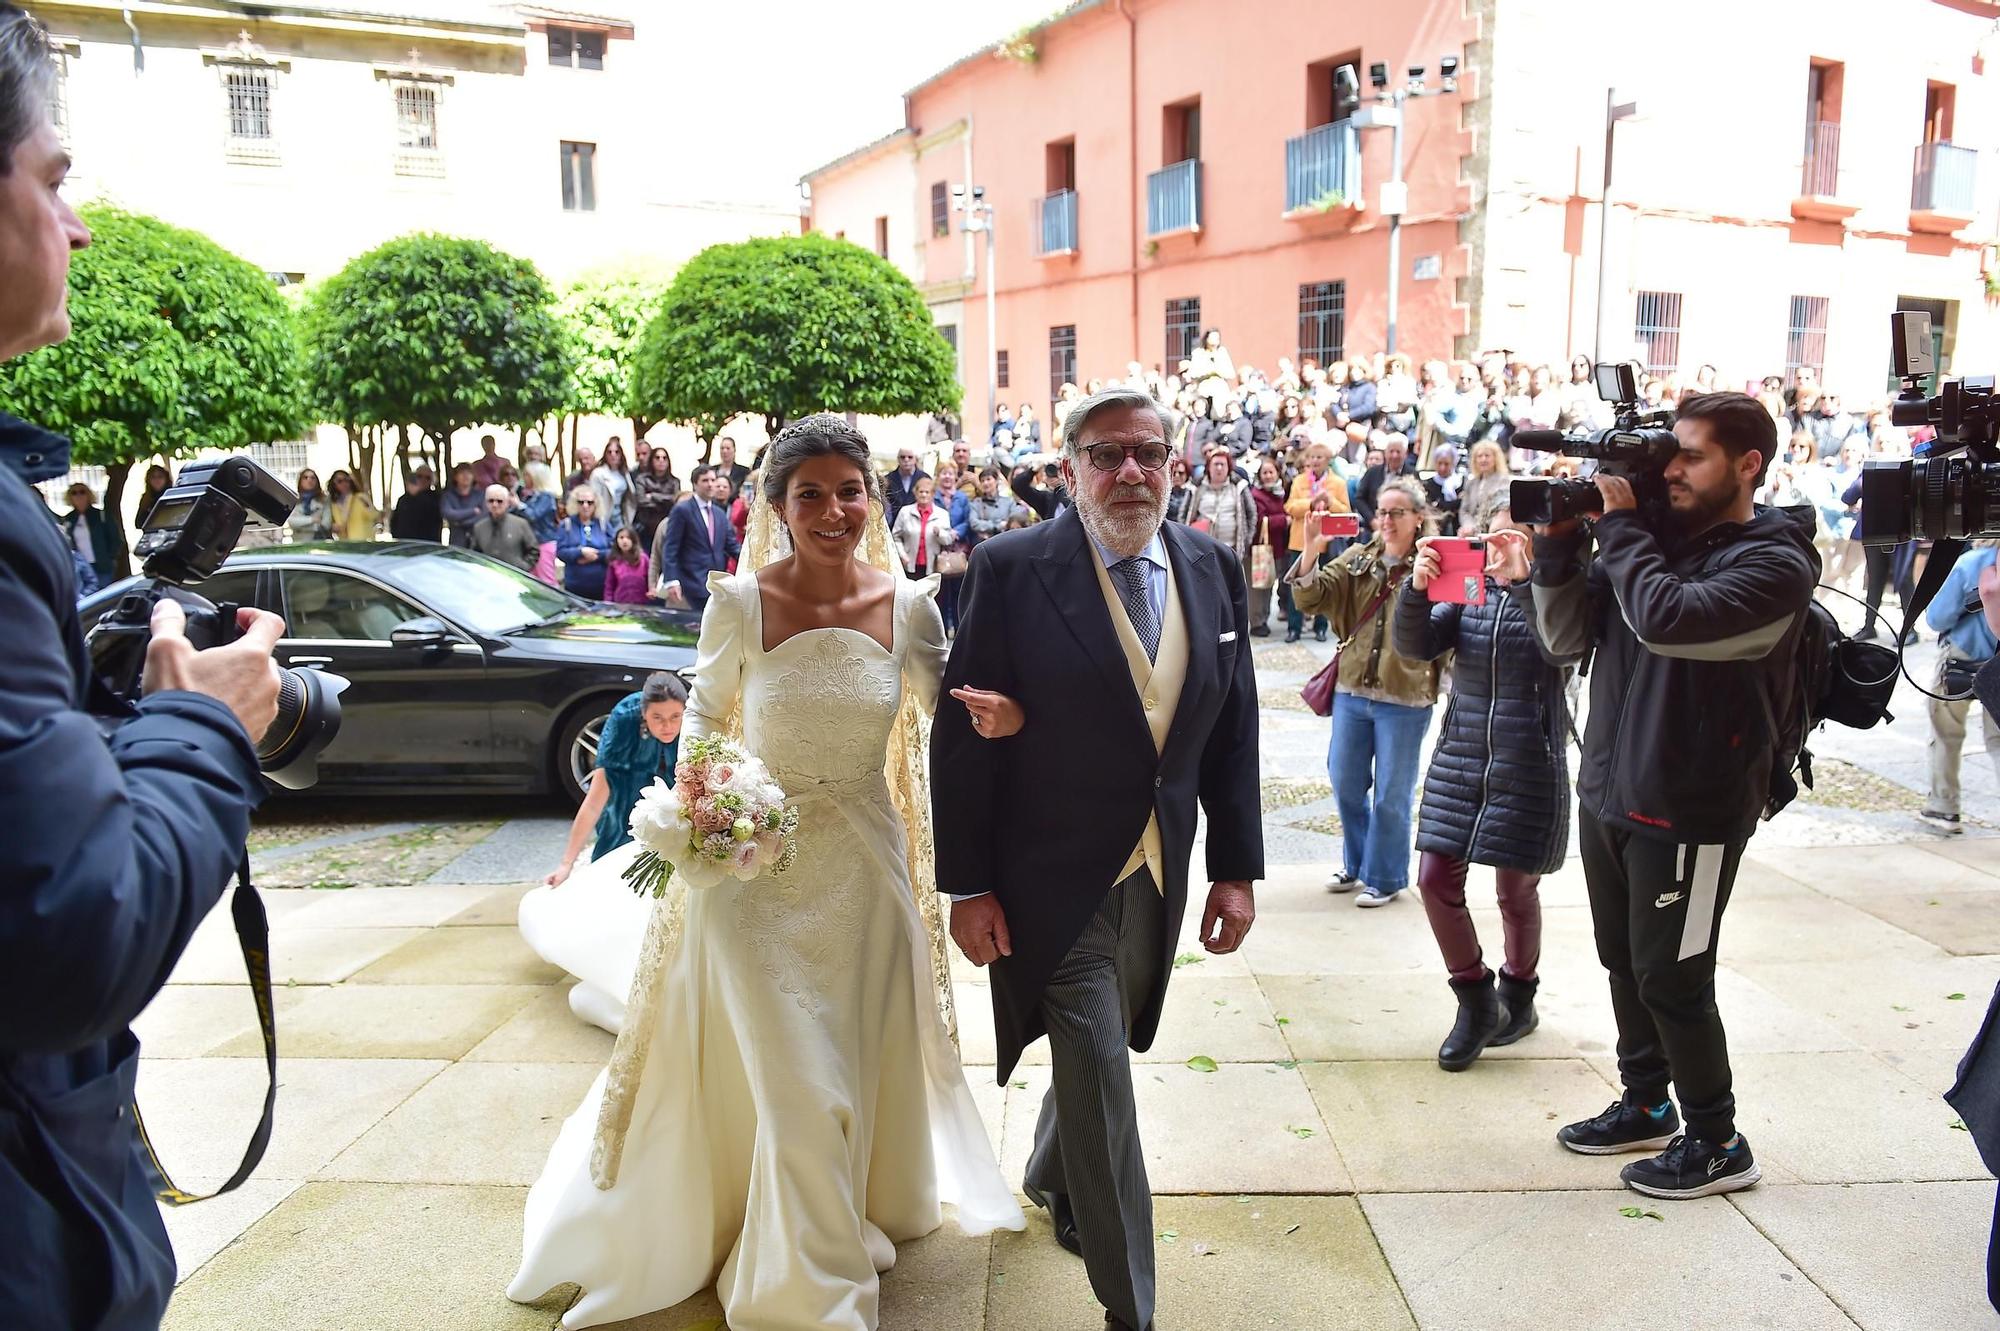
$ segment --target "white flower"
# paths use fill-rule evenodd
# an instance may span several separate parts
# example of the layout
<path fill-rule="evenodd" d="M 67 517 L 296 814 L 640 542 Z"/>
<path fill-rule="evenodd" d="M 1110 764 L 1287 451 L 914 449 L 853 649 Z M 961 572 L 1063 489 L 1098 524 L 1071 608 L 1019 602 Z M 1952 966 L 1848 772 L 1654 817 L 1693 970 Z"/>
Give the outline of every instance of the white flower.
<path fill-rule="evenodd" d="M 688 825 L 680 804 L 671 787 L 657 779 L 642 792 L 630 815 L 629 827 L 632 837 L 646 848 L 655 851 L 672 860 L 682 858 L 679 852 L 685 847 Z"/>

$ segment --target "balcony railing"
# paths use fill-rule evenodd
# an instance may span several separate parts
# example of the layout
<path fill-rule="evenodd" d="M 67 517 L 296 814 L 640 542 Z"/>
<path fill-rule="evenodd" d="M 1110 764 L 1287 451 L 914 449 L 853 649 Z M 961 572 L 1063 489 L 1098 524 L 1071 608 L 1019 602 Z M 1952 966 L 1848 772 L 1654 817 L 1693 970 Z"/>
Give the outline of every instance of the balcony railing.
<path fill-rule="evenodd" d="M 1147 234 L 1151 236 L 1199 230 L 1202 224 L 1201 176 L 1200 163 L 1197 159 L 1189 159 L 1150 173 L 1147 183 Z"/>
<path fill-rule="evenodd" d="M 1977 150 L 1944 142 L 1929 142 L 1916 148 L 1913 176 L 1911 210 L 1971 217 L 1976 211 L 1976 174 L 1978 155 Z"/>
<path fill-rule="evenodd" d="M 1804 196 L 1818 198 L 1835 198 L 1838 192 L 1840 126 L 1838 122 L 1817 121 L 1807 123 L 1801 192 Z"/>
<path fill-rule="evenodd" d="M 1362 187 L 1358 133 L 1350 121 L 1340 120 L 1322 126 L 1286 141 L 1286 212 L 1307 208 L 1360 204 Z"/>
<path fill-rule="evenodd" d="M 1074 253 L 1078 246 L 1078 194 L 1072 189 L 1063 189 L 1033 201 L 1033 234 L 1035 238 L 1035 254 L 1039 257 Z"/>

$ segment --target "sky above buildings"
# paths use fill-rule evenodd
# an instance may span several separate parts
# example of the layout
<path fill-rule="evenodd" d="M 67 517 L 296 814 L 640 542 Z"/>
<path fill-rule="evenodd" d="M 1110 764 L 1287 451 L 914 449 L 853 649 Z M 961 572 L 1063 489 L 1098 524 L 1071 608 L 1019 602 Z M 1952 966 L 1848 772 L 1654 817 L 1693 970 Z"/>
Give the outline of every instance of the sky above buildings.
<path fill-rule="evenodd" d="M 631 0 L 619 11 L 633 18 L 645 62 L 662 93 L 660 200 L 797 203 L 799 176 L 903 125 L 902 93 L 974 51 L 1058 10 L 1059 0 L 747 0 L 692 4 L 663 0 Z"/>

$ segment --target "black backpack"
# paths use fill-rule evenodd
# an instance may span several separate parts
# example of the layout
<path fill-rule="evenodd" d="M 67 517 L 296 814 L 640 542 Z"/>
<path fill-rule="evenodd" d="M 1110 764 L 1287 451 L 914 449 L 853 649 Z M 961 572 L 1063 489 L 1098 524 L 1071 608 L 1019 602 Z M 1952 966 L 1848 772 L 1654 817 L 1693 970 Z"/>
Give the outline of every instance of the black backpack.
<path fill-rule="evenodd" d="M 1776 729 L 1777 739 L 1769 794 L 1764 816 L 1767 820 L 1791 802 L 1801 787 L 1813 788 L 1812 755 L 1805 742 L 1812 731 L 1829 721 L 1862 730 L 1893 718 L 1887 708 L 1900 669 L 1897 651 L 1880 643 L 1860 641 L 1844 634 L 1832 613 L 1815 598 L 1803 609 L 1795 656 L 1797 688 L 1792 707 Z"/>

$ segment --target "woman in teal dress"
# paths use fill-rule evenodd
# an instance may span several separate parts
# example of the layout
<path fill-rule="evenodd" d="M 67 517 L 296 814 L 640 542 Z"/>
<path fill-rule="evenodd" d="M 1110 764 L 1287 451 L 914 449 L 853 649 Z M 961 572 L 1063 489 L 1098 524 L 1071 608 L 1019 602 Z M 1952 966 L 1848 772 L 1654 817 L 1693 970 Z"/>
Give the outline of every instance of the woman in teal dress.
<path fill-rule="evenodd" d="M 606 718 L 601 734 L 591 783 L 572 826 L 562 863 L 542 881 L 553 888 L 567 880 L 587 839 L 595 838 L 589 859 L 594 860 L 630 840 L 629 816 L 641 793 L 657 776 L 671 785 L 687 695 L 682 681 L 670 672 L 658 672 L 648 677 L 640 690 L 624 698 Z"/>

